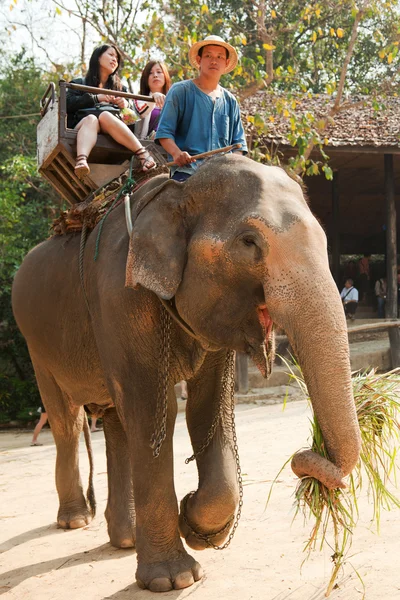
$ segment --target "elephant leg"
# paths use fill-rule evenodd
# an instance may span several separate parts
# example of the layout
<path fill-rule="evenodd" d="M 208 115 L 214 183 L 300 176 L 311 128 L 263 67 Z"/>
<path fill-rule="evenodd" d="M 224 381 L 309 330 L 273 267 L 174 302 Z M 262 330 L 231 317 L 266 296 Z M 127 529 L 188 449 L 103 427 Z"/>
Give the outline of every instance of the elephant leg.
<path fill-rule="evenodd" d="M 82 431 L 85 416 L 83 407 L 74 405 L 68 396 L 61 389 L 51 373 L 37 367 L 34 363 L 37 382 L 48 417 L 57 449 L 56 466 L 56 486 L 59 498 L 59 508 L 57 518 L 58 527 L 75 529 L 87 525 L 92 519 L 93 513 L 88 505 L 84 494 L 79 471 L 79 439 Z"/>
<path fill-rule="evenodd" d="M 127 438 L 115 408 L 111 408 L 105 411 L 103 419 L 106 443 L 108 486 L 108 500 L 105 515 L 108 525 L 108 531 L 111 544 L 119 548 L 126 548 L 135 546 L 135 513 L 131 467 Z"/>
<path fill-rule="evenodd" d="M 130 399 L 117 407 L 126 431 L 131 460 L 136 516 L 136 545 L 138 565 L 136 575 L 137 584 L 154 592 L 161 592 L 188 587 L 202 577 L 201 567 L 184 549 L 178 530 L 178 508 L 173 479 L 173 455 L 172 440 L 177 408 L 173 385 L 169 386 L 166 435 L 158 457 L 154 457 L 150 443 L 155 427 L 157 388 L 157 374 L 153 373 L 146 377 L 142 372 L 140 378 L 136 378 L 135 386 L 128 390 L 124 389 L 123 397 Z"/>
<path fill-rule="evenodd" d="M 224 396 L 222 417 L 210 442 L 196 457 L 199 478 L 198 491 L 185 497 L 181 504 L 179 526 L 181 534 L 192 549 L 200 550 L 223 543 L 233 525 L 239 498 L 239 494 L 230 409 L 230 398 Z M 186 417 L 193 448 L 195 454 L 203 445 L 211 429 L 220 401 L 226 351 L 222 351 L 207 356 L 198 374 L 188 382 L 188 402 L 186 410 Z"/>

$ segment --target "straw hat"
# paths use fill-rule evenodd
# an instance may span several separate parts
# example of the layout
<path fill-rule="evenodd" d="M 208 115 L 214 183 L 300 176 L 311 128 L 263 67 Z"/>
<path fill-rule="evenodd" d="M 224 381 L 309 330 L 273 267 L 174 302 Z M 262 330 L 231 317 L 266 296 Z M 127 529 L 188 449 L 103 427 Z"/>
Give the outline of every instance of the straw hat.
<path fill-rule="evenodd" d="M 236 66 L 238 61 L 238 56 L 235 48 L 228 43 L 223 40 L 220 36 L 215 35 L 211 35 L 206 37 L 203 41 L 196 42 L 189 50 L 189 58 L 190 64 L 198 70 L 199 66 L 196 60 L 200 47 L 201 48 L 208 45 L 221 46 L 225 48 L 229 53 L 229 58 L 224 73 L 228 73 L 232 71 Z"/>

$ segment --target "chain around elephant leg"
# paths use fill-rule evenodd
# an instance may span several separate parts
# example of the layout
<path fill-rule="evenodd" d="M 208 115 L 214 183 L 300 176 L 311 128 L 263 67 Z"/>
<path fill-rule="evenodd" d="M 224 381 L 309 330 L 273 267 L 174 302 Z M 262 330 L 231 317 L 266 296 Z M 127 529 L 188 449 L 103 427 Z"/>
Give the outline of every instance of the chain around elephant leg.
<path fill-rule="evenodd" d="M 214 436 L 218 426 L 222 419 L 225 403 L 227 403 L 231 411 L 232 403 L 234 408 L 234 375 L 235 353 L 234 351 L 228 351 L 225 358 L 224 371 L 223 371 L 221 391 L 213 420 L 210 428 L 204 441 L 198 449 L 189 457 L 184 462 L 188 464 L 201 454 L 210 444 Z M 232 427 L 234 433 L 234 420 L 232 420 Z"/>
<path fill-rule="evenodd" d="M 222 388 L 216 413 L 209 431 L 205 440 L 198 450 L 196 450 L 192 456 L 184 461 L 187 463 L 193 460 L 207 448 L 211 441 L 219 424 L 222 420 L 225 402 L 228 404 L 231 421 L 234 458 L 235 458 L 237 479 L 239 490 L 239 501 L 236 516 L 232 516 L 222 529 L 217 532 L 209 534 L 204 534 L 197 532 L 189 522 L 186 515 L 187 509 L 187 501 L 196 493 L 193 491 L 186 495 L 181 502 L 181 513 L 183 520 L 193 536 L 206 544 L 206 547 L 211 547 L 217 550 L 223 550 L 227 548 L 232 541 L 240 519 L 243 505 L 243 484 L 239 456 L 235 424 L 235 403 L 234 394 L 235 372 L 235 351 L 228 351 L 226 355 L 223 375 L 222 380 Z M 226 542 L 221 547 L 212 541 L 219 537 L 224 536 L 233 527 Z"/>
<path fill-rule="evenodd" d="M 160 304 L 161 318 L 161 335 L 159 357 L 159 364 L 157 402 L 155 421 L 155 428 L 151 440 L 150 445 L 153 450 L 153 454 L 156 459 L 159 456 L 162 445 L 166 437 L 168 401 L 169 367 L 170 369 L 170 344 L 171 322 L 171 317 L 164 307 Z"/>

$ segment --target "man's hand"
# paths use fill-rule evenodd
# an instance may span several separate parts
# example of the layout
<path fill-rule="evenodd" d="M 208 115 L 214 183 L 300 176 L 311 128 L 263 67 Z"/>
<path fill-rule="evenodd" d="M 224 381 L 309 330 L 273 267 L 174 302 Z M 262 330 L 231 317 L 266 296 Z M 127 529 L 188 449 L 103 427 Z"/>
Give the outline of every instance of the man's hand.
<path fill-rule="evenodd" d="M 173 160 L 178 166 L 183 166 L 195 162 L 196 158 L 190 156 L 187 151 L 182 151 L 171 138 L 162 138 L 158 141 L 160 141 L 162 147 L 172 156 Z"/>
<path fill-rule="evenodd" d="M 172 155 L 173 159 L 173 163 L 174 162 L 179 166 L 184 166 L 184 165 L 192 163 L 196 161 L 196 159 L 188 154 L 186 151 L 181 151 L 179 150 L 178 152 Z"/>

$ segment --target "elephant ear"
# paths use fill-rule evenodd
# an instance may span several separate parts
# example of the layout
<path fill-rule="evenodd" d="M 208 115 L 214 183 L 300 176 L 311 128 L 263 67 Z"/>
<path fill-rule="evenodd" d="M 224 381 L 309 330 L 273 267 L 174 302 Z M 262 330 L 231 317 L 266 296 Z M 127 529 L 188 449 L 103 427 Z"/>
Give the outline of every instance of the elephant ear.
<path fill-rule="evenodd" d="M 139 206 L 139 215 L 134 221 L 130 242 L 126 270 L 126 287 L 136 288 L 139 284 L 155 293 L 163 299 L 170 299 L 174 296 L 181 281 L 186 258 L 187 240 L 180 205 L 183 200 L 183 184 L 168 180 L 142 197 Z"/>

